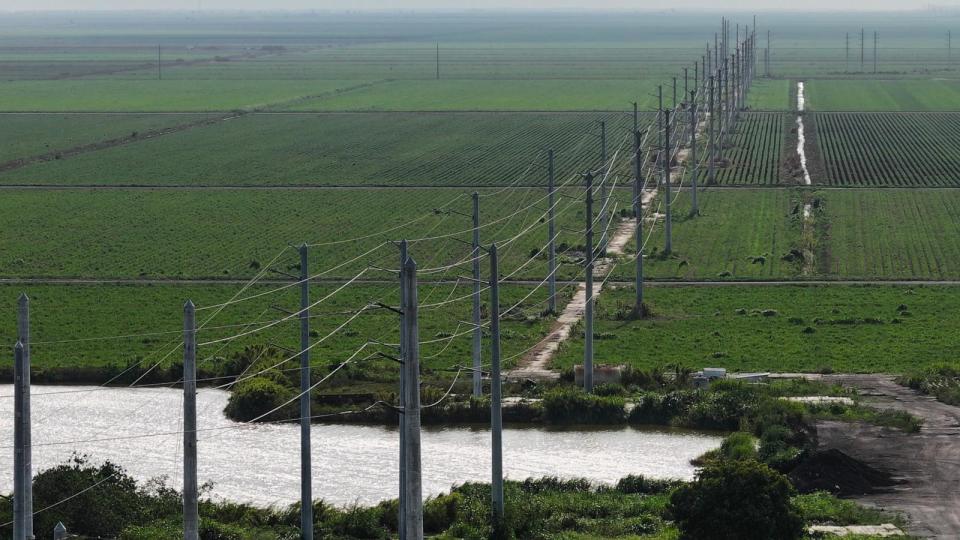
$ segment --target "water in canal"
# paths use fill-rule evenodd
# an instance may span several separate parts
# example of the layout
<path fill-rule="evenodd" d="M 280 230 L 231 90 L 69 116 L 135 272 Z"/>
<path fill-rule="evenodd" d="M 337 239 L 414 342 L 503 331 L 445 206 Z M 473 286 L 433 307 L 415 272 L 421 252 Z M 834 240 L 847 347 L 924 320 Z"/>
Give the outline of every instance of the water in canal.
<path fill-rule="evenodd" d="M 33 473 L 66 461 L 73 453 L 88 454 L 94 461 L 112 460 L 140 480 L 165 476 L 175 488 L 181 486 L 182 448 L 181 423 L 182 392 L 174 389 L 106 389 L 99 387 L 33 386 Z M 720 436 L 685 432 L 650 431 L 630 428 L 575 430 L 531 428 L 504 430 L 504 469 L 508 478 L 518 480 L 549 475 L 587 478 L 596 482 L 611 483 L 630 473 L 660 478 L 691 478 L 694 471 L 689 460 L 720 445 Z M 294 503 L 299 497 L 299 443 L 297 425 L 241 425 L 228 420 L 222 412 L 228 398 L 227 392 L 201 389 L 198 396 L 199 481 L 213 483 L 212 496 L 261 505 Z M 341 425 L 315 425 L 313 431 L 314 498 L 341 505 L 357 502 L 365 505 L 397 496 L 398 431 L 391 428 Z M 453 485 L 469 481 L 489 481 L 490 433 L 486 429 L 440 428 L 423 432 L 423 482 L 425 496 L 447 492 Z M 13 386 L 0 384 L 0 440 L 7 441 L 0 450 L 0 493 L 12 492 Z"/>

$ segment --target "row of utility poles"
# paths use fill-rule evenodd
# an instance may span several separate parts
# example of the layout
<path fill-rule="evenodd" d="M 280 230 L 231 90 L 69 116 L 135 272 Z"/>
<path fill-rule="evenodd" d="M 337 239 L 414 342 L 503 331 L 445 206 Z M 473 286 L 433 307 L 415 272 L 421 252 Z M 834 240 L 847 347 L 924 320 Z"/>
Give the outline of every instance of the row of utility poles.
<path fill-rule="evenodd" d="M 636 104 L 634 108 L 633 217 L 636 221 L 636 312 L 643 316 L 643 266 L 644 236 L 642 199 L 645 180 L 651 174 L 666 193 L 666 252 L 671 252 L 672 167 L 676 155 L 673 142 L 675 132 L 690 149 L 693 214 L 699 213 L 696 200 L 698 174 L 697 136 L 702 114 L 709 123 L 709 140 L 707 145 L 708 183 L 715 182 L 715 167 L 745 101 L 754 73 L 755 33 L 748 28 L 741 40 L 739 26 L 732 46 L 730 22 L 724 19 L 722 34 L 694 67 L 694 88 L 690 90 L 689 68 L 684 71 L 684 100 L 658 113 L 659 160 L 650 160 L 643 143 L 646 133 L 640 130 Z M 399 362 L 400 500 L 399 531 L 402 540 L 422 540 L 423 526 L 417 266 L 405 241 L 400 243 L 400 306 L 394 310 L 399 314 Z M 500 276 L 498 245 L 480 246 L 480 195 L 472 194 L 472 257 L 473 303 L 472 391 L 477 397 L 483 393 L 480 259 L 484 250 L 489 258 L 490 345 L 491 448 L 492 511 L 495 521 L 504 517 L 501 391 Z M 14 349 L 15 379 L 14 540 L 33 539 L 32 478 L 30 423 L 30 363 L 29 298 L 20 296 L 18 311 L 18 341 Z M 600 122 L 600 168 L 584 173 L 586 214 L 584 270 L 586 279 L 584 389 L 589 392 L 593 389 L 594 262 L 606 247 L 610 216 L 608 180 L 614 165 L 608 163 L 606 122 Z M 187 300 L 183 313 L 183 523 L 185 540 L 199 540 L 197 459 L 196 362 L 197 341 L 196 306 Z M 300 245 L 300 309 L 298 313 L 300 336 L 300 407 L 301 527 L 302 539 L 314 538 L 311 448 L 310 282 L 308 246 Z M 556 206 L 555 152 L 547 151 L 548 309 L 557 313 Z M 601 173 L 602 231 L 600 245 L 594 247 L 594 179 Z M 686 127 L 682 112 L 689 112 L 690 124 Z"/>

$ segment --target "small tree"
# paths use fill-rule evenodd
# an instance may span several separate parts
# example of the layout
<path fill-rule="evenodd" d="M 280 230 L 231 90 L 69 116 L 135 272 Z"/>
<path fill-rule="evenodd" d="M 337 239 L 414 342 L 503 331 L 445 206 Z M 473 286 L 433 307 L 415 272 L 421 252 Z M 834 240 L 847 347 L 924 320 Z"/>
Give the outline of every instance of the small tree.
<path fill-rule="evenodd" d="M 128 525 L 142 522 L 147 512 L 145 497 L 138 488 L 135 480 L 117 465 L 107 462 L 99 466 L 91 464 L 86 457 L 74 456 L 70 462 L 41 472 L 34 477 L 34 509 L 56 505 L 55 510 L 36 514 L 34 528 L 38 535 L 49 533 L 59 520 L 65 523 L 71 533 L 89 536 L 115 537 Z"/>
<path fill-rule="evenodd" d="M 793 540 L 801 537 L 803 532 L 803 521 L 792 506 L 790 498 L 794 493 L 794 489 L 785 476 L 756 461 L 725 461 L 708 466 L 699 472 L 695 481 L 676 490 L 671 497 L 670 509 L 684 539 L 711 540 Z"/>

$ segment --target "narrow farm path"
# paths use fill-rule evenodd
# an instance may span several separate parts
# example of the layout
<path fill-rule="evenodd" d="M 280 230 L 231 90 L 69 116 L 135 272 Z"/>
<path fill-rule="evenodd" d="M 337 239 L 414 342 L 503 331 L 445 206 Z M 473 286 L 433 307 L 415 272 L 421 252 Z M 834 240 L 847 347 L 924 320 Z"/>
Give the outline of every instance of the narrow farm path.
<path fill-rule="evenodd" d="M 510 379 L 554 380 L 559 377 L 559 373 L 549 368 L 550 364 L 563 343 L 570 338 L 574 327 L 584 316 L 586 304 L 586 282 L 579 284 L 576 292 L 571 300 L 558 317 L 550 333 L 523 357 L 516 368 L 507 374 Z M 598 262 L 594 269 L 594 298 L 599 297 L 605 283 L 605 279 L 612 270 L 615 258 L 623 254 L 626 246 L 635 236 L 637 228 L 636 219 L 626 219 L 621 222 L 607 246 L 607 257 Z M 641 212 L 649 208 L 657 194 L 658 185 L 641 192 Z M 669 178 L 670 185 L 681 184 L 686 170 L 684 166 L 673 167 L 671 163 Z M 689 159 L 690 151 L 689 144 L 685 144 L 678 150 L 676 162 L 681 165 Z M 652 212 L 646 219 L 655 222 L 663 216 Z M 707 122 L 700 122 L 697 126 L 698 137 L 704 130 Z"/>
<path fill-rule="evenodd" d="M 904 483 L 887 492 L 855 497 L 859 502 L 907 514 L 911 519 L 906 532 L 921 537 L 960 539 L 960 492 L 955 488 L 960 482 L 960 408 L 944 404 L 898 384 L 889 375 L 834 375 L 824 377 L 828 381 L 837 382 L 859 391 L 871 405 L 905 411 L 923 419 L 924 424 L 919 434 L 909 434 L 894 429 L 844 422 L 820 422 L 817 426 L 821 448 L 834 448 L 892 474 Z"/>
<path fill-rule="evenodd" d="M 569 339 L 576 324 L 583 318 L 585 311 L 587 286 L 586 282 L 580 282 L 573 297 L 556 320 L 549 334 L 521 358 L 517 368 L 507 373 L 509 379 L 555 380 L 559 377 L 559 373 L 549 368 L 551 362 L 563 342 Z M 635 219 L 630 218 L 621 221 L 607 246 L 607 257 L 598 261 L 594 268 L 594 298 L 598 297 L 602 291 L 603 281 L 612 269 L 614 258 L 623 255 L 626 246 L 635 235 L 637 228 Z M 641 193 L 641 208 L 648 208 L 656 195 L 656 188 L 645 190 Z"/>

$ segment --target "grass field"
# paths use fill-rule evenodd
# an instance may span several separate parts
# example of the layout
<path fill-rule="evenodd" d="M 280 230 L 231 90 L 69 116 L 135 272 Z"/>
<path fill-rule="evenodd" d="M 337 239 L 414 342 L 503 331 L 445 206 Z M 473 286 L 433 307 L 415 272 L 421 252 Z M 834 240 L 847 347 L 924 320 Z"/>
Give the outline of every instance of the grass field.
<path fill-rule="evenodd" d="M 699 198 L 701 213 L 700 217 L 689 217 L 691 206 L 690 194 L 686 191 L 676 196 L 673 212 L 673 254 L 667 257 L 663 253 L 665 239 L 662 219 L 657 222 L 647 246 L 644 270 L 647 277 L 664 279 L 725 280 L 750 279 L 788 279 L 799 275 L 800 268 L 797 263 L 785 261 L 781 258 L 799 245 L 800 223 L 797 214 L 798 194 L 787 190 L 726 190 L 701 193 Z M 633 264 L 618 266 L 616 275 L 628 278 L 635 273 Z M 658 199 L 654 206 L 662 214 L 664 210 Z M 628 249 L 632 252 L 635 245 L 631 242 Z"/>
<path fill-rule="evenodd" d="M 830 276 L 870 279 L 960 279 L 960 241 L 955 233 L 960 222 L 960 195 L 952 190 L 917 190 L 880 191 L 862 190 L 821 192 L 824 207 L 823 213 L 828 225 L 828 251 L 820 256 L 824 266 L 819 270 Z"/>
<path fill-rule="evenodd" d="M 751 88 L 748 96 L 747 107 L 752 110 L 757 111 L 789 111 L 795 109 L 795 104 L 790 101 L 792 82 L 788 80 L 766 79 L 757 78 L 754 82 Z"/>
<path fill-rule="evenodd" d="M 730 163 L 726 166 L 716 168 L 716 181 L 721 184 L 779 184 L 780 167 L 785 145 L 785 125 L 789 120 L 785 115 L 776 113 L 742 114 L 735 131 L 731 136 L 723 152 L 723 157 Z M 701 166 L 701 185 L 708 179 L 708 172 L 705 166 Z"/>
<path fill-rule="evenodd" d="M 84 80 L 36 81 L 0 81 L 0 110 L 20 112 L 108 111 L 112 112 L 165 111 L 199 112 L 257 108 L 285 103 L 304 98 L 328 94 L 362 84 L 362 81 L 348 81 L 326 80 L 318 81 L 290 80 L 286 81 L 254 80 L 221 81 L 213 80 L 121 80 L 90 79 Z"/>
<path fill-rule="evenodd" d="M 0 163 L 12 160 L 64 150 L 81 145 L 128 136 L 135 132 L 142 133 L 201 120 L 209 116 L 200 114 L 141 115 L 125 114 L 18 114 L 0 114 L 0 129 L 3 133 L 4 144 L 0 147 Z"/>
<path fill-rule="evenodd" d="M 602 295 L 595 329 L 595 361 L 604 364 L 628 364 L 643 368 L 679 363 L 693 368 L 720 367 L 742 371 L 813 372 L 830 369 L 840 372 L 884 372 L 897 373 L 954 358 L 956 350 L 954 337 L 960 329 L 960 323 L 953 315 L 960 307 L 960 289 L 949 287 L 912 287 L 880 286 L 848 287 L 812 286 L 762 287 L 649 288 L 647 296 L 655 317 L 641 321 L 617 320 L 619 308 L 632 305 L 633 289 L 623 289 Z M 583 361 L 582 337 L 565 345 L 554 366 L 567 367 Z"/>
<path fill-rule="evenodd" d="M 950 113 L 885 114 L 881 113 L 860 114 L 852 113 L 835 114 L 821 113 L 816 115 L 817 138 L 827 174 L 827 183 L 834 185 L 923 186 L 956 186 L 960 177 L 960 153 L 955 144 L 954 135 L 960 127 L 960 114 Z"/>
<path fill-rule="evenodd" d="M 434 43 L 414 43 L 380 46 L 329 47 L 304 49 L 272 55 L 227 62 L 189 63 L 166 63 L 165 76 L 169 78 L 188 79 L 208 78 L 221 79 L 260 78 L 269 79 L 387 79 L 430 80 L 436 78 L 438 67 L 442 79 L 519 79 L 523 80 L 590 79 L 624 79 L 663 78 L 673 75 L 677 66 L 697 60 L 702 52 L 696 47 L 645 47 L 635 42 L 572 46 L 568 43 L 442 43 L 439 52 Z M 131 76 L 155 76 L 155 67 L 150 71 L 132 72 Z M 178 51 L 168 52 L 168 57 L 175 57 Z"/>
<path fill-rule="evenodd" d="M 14 343 L 16 303 L 21 290 L 31 297 L 32 365 L 38 375 L 51 368 L 72 369 L 77 373 L 107 366 L 124 366 L 142 359 L 148 365 L 159 361 L 163 367 L 180 361 L 183 304 L 190 298 L 198 305 L 198 365 L 206 368 L 248 345 L 270 345 L 297 349 L 299 328 L 296 316 L 258 332 L 253 331 L 289 316 L 271 305 L 295 312 L 300 297 L 296 286 L 229 306 L 221 312 L 204 308 L 232 299 L 242 288 L 235 285 L 184 286 L 180 285 L 38 285 L 20 286 L 4 285 L 0 287 L 0 318 L 3 322 L 0 341 Z M 356 285 L 339 292 L 311 310 L 312 361 L 322 367 L 339 364 L 368 340 L 396 343 L 398 322 L 396 314 L 384 309 L 369 310 L 355 318 L 329 340 L 322 339 L 370 302 L 382 301 L 390 305 L 397 305 L 398 284 L 391 283 L 376 285 Z M 469 326 L 457 322 L 470 319 L 470 298 L 436 307 L 448 298 L 457 298 L 469 292 L 467 287 L 423 285 L 420 290 L 420 329 L 422 364 L 429 370 L 469 363 L 471 346 Z M 546 293 L 542 290 L 534 293 L 502 320 L 503 356 L 512 366 L 515 356 L 533 345 L 547 331 L 552 319 L 540 317 Z M 500 290 L 503 311 L 529 296 L 532 289 L 507 285 Z M 333 285 L 313 285 L 310 298 L 315 302 L 335 291 Z M 240 295 L 240 299 L 278 289 L 277 285 L 254 286 Z M 208 345 L 204 343 L 249 332 L 247 336 Z M 390 355 L 389 346 L 380 349 Z"/>
<path fill-rule="evenodd" d="M 557 178 L 599 165 L 601 152 L 599 136 L 601 119 L 608 123 L 608 147 L 610 154 L 624 141 L 633 122 L 627 115 L 606 113 L 552 114 L 448 113 L 359 113 L 355 114 L 254 114 L 157 138 L 0 173 L 0 183 L 79 185 L 410 185 L 505 185 L 518 181 L 524 184 L 546 184 L 546 148 L 555 149 Z M 30 123 L 30 116 L 18 117 L 18 123 L 0 128 L 14 138 L 34 139 L 38 133 L 58 133 L 59 120 L 77 132 L 87 122 L 91 139 L 105 121 L 98 116 L 70 116 Z"/>
<path fill-rule="evenodd" d="M 352 277 L 369 265 L 397 268 L 397 251 L 388 241 L 441 236 L 411 245 L 411 253 L 424 269 L 460 262 L 460 266 L 432 274 L 432 280 L 469 274 L 470 230 L 471 201 L 469 190 L 248 190 L 46 190 L 6 190 L 0 198 L 0 242 L 4 247 L 0 275 L 18 277 L 169 278 L 245 279 L 256 274 L 289 244 L 319 244 L 311 248 L 311 273 L 328 277 Z M 483 190 L 480 205 L 482 221 L 481 242 L 486 245 L 495 240 L 501 244 L 501 263 L 504 276 L 516 270 L 547 243 L 547 225 L 539 220 L 546 212 L 546 189 Z M 582 245 L 583 213 L 581 188 L 563 192 L 578 198 L 557 200 L 558 245 Z M 545 255 L 539 255 L 515 275 L 543 280 L 546 273 Z M 295 250 L 287 250 L 272 268 L 296 274 L 299 260 Z M 562 275 L 573 275 L 581 270 L 574 260 L 561 257 Z M 392 277 L 371 269 L 364 277 Z M 530 232 L 512 243 L 505 243 L 524 229 Z M 488 262 L 482 261 L 483 275 L 488 275 Z"/>
<path fill-rule="evenodd" d="M 905 81 L 883 80 L 858 81 L 840 80 L 811 80 L 805 84 L 806 105 L 809 110 L 816 111 L 956 111 L 960 110 L 960 80 L 915 80 Z"/>
<path fill-rule="evenodd" d="M 558 111 L 581 110 L 626 111 L 632 108 L 632 102 L 639 101 L 641 110 L 655 110 L 657 103 L 655 95 L 657 85 L 666 82 L 661 79 L 629 80 L 595 80 L 568 79 L 562 80 L 451 80 L 393 81 L 339 94 L 302 102 L 288 108 L 293 110 L 352 111 L 442 111 L 458 110 L 478 111 Z"/>

